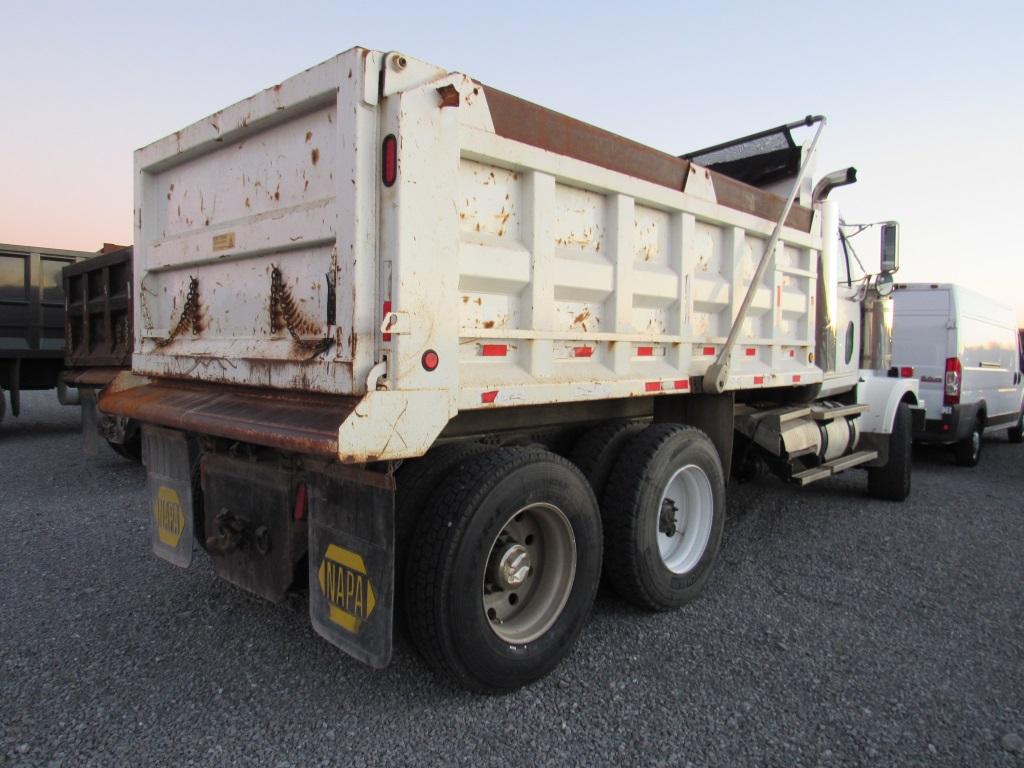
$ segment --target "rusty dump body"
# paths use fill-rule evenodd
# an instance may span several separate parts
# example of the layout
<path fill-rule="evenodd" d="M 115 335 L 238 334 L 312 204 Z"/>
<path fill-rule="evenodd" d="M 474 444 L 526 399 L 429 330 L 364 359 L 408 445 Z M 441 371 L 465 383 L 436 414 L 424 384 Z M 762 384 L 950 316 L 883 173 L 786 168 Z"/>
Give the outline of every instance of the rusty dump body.
<path fill-rule="evenodd" d="M 435 66 L 397 54 L 354 48 L 135 152 L 135 237 L 131 302 L 121 293 L 113 262 L 90 279 L 107 286 L 106 297 L 74 289 L 72 365 L 113 370 L 124 363 L 124 310 L 130 307 L 133 338 L 132 375 L 102 394 L 100 408 L 111 415 L 285 450 L 334 455 L 345 464 L 422 456 L 460 413 L 558 405 L 568 415 L 610 401 L 692 394 L 729 335 L 733 319 L 786 202 L 779 196 Z M 813 363 L 815 286 L 821 241 L 818 213 L 804 197 L 788 213 L 769 269 L 742 324 L 729 390 L 816 384 L 823 374 Z"/>
<path fill-rule="evenodd" d="M 99 254 L 87 260 L 69 265 L 63 269 L 63 281 L 66 298 L 65 329 L 65 382 L 72 386 L 103 387 L 121 371 L 130 369 L 133 341 L 132 316 L 132 262 L 133 250 L 131 246 L 114 246 L 107 244 Z"/>

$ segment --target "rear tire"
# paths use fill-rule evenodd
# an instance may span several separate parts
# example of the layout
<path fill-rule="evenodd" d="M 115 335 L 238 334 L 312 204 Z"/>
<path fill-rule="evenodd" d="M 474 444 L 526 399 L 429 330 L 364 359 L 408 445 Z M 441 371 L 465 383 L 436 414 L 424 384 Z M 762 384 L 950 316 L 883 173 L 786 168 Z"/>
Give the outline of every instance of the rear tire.
<path fill-rule="evenodd" d="M 401 584 L 411 537 L 418 518 L 436 495 L 439 487 L 462 463 L 472 456 L 492 450 L 494 447 L 470 440 L 440 446 L 430 451 L 423 457 L 404 463 L 396 474 L 395 537 L 395 584 Z"/>
<path fill-rule="evenodd" d="M 139 431 L 134 437 L 129 439 L 122 443 L 117 443 L 108 439 L 107 443 L 113 451 L 122 457 L 140 464 L 142 460 L 142 451 L 141 434 Z"/>
<path fill-rule="evenodd" d="M 615 464 L 625 445 L 644 429 L 645 425 L 634 421 L 618 420 L 603 423 L 587 431 L 574 446 L 569 458 L 580 470 L 587 479 L 599 501 L 603 498 L 609 477 Z"/>
<path fill-rule="evenodd" d="M 1016 426 L 1012 427 L 1008 430 L 1008 436 L 1009 442 L 1019 444 L 1024 442 L 1024 410 L 1020 413 Z"/>
<path fill-rule="evenodd" d="M 954 444 L 954 456 L 957 465 L 967 467 L 975 467 L 979 463 L 982 447 L 983 427 L 980 420 L 976 419 L 973 424 L 971 434 L 966 438 Z"/>
<path fill-rule="evenodd" d="M 885 466 L 868 469 L 868 491 L 871 496 L 885 500 L 901 502 L 907 498 L 911 490 L 912 460 L 912 420 L 909 403 L 901 402 L 898 407 L 889 439 L 889 447 L 888 460 Z"/>
<path fill-rule="evenodd" d="M 591 610 L 601 569 L 601 525 L 596 500 L 584 477 L 569 462 L 545 450 L 502 448 L 467 459 L 439 490 L 427 511 L 419 518 L 411 544 L 404 584 L 406 615 L 412 641 L 429 665 L 468 689 L 490 693 L 507 692 L 532 682 L 549 673 L 573 647 Z M 513 577 L 522 576 L 520 587 L 495 582 L 510 576 L 503 566 L 508 559 Z M 514 550 L 518 545 L 530 551 L 524 562 Z M 535 531 L 528 543 L 522 531 Z M 491 610 L 498 603 L 504 615 Z"/>
<path fill-rule="evenodd" d="M 725 481 L 719 454 L 709 437 L 697 428 L 665 423 L 648 426 L 627 444 L 609 479 L 604 506 L 606 573 L 613 589 L 630 603 L 657 611 L 680 607 L 698 597 L 710 574 L 721 540 L 725 517 Z"/>

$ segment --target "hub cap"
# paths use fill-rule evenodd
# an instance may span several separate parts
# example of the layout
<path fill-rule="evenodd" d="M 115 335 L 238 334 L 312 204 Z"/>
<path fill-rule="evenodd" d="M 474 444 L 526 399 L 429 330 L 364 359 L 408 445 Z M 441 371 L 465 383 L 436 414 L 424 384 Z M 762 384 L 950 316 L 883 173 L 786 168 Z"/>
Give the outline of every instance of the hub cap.
<path fill-rule="evenodd" d="M 522 508 L 507 520 L 493 542 L 484 573 L 482 587 L 482 608 L 491 628 L 499 638 L 509 643 L 521 644 L 533 641 L 549 630 L 561 613 L 569 597 L 574 581 L 577 558 L 575 539 L 571 525 L 563 512 L 553 505 L 542 503 Z"/>
<path fill-rule="evenodd" d="M 667 569 L 676 574 L 685 574 L 697 566 L 705 551 L 711 534 L 714 506 L 714 500 L 710 481 L 704 470 L 695 465 L 686 465 L 675 472 L 666 487 L 661 499 L 658 518 L 656 535 L 660 557 Z"/>

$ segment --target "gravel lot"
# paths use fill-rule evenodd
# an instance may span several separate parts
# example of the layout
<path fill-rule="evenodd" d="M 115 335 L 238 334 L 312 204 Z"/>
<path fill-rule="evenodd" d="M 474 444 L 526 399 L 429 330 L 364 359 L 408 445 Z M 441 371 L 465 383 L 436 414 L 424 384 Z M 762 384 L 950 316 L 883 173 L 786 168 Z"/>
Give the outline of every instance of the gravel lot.
<path fill-rule="evenodd" d="M 390 669 L 375 673 L 313 636 L 302 596 L 272 607 L 219 581 L 202 553 L 182 572 L 149 554 L 143 470 L 105 450 L 92 460 L 81 455 L 77 408 L 61 408 L 52 393 L 28 393 L 21 419 L 0 424 L 1 509 L 0 549 L 0 763 L 14 765 L 316 765 L 435 764 L 525 766 L 552 764 L 780 765 L 1024 765 L 1010 734 L 1024 735 L 1024 603 L 1021 558 L 1024 535 L 1024 446 L 1008 444 L 1003 433 L 987 439 L 979 469 L 960 469 L 941 451 L 917 452 L 912 500 L 899 506 L 866 498 L 864 474 L 856 472 L 798 491 L 771 480 L 730 488 L 730 515 L 719 565 L 701 601 L 664 616 L 641 613 L 602 593 L 578 648 L 550 678 L 506 697 L 481 698 L 453 689 L 432 676 L 402 640 Z"/>

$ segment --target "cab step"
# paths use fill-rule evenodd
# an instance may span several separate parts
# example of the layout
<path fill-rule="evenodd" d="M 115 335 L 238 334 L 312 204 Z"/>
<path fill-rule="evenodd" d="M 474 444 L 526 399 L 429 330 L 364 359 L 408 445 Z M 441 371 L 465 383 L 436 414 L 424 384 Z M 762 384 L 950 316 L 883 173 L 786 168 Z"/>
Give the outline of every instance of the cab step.
<path fill-rule="evenodd" d="M 878 457 L 877 451 L 865 450 L 846 455 L 825 463 L 819 466 L 796 473 L 791 476 L 792 480 L 802 486 L 818 480 L 824 479 L 847 469 L 872 461 Z"/>

